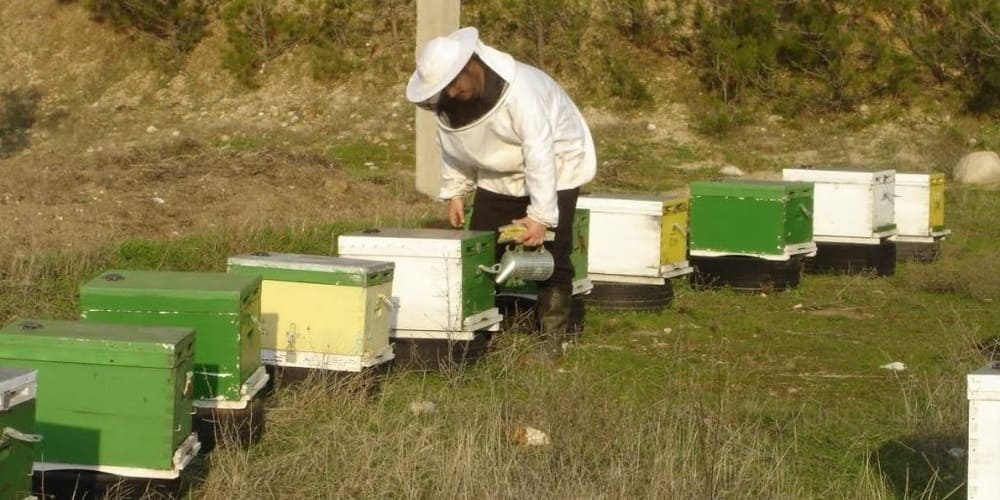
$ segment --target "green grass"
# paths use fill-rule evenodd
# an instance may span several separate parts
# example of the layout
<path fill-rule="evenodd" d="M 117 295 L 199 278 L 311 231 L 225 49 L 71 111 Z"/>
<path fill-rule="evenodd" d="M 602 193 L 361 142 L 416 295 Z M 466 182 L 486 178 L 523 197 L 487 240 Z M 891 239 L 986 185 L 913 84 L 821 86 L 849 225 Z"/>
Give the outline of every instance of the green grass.
<path fill-rule="evenodd" d="M 695 290 L 677 281 L 674 306 L 658 313 L 614 313 L 588 310 L 585 334 L 558 368 L 524 364 L 522 355 L 535 340 L 527 334 L 501 334 L 484 362 L 427 373 L 389 370 L 371 396 L 350 379 L 332 385 L 316 380 L 281 386 L 268 398 L 268 429 L 261 443 L 246 449 L 218 449 L 192 470 L 187 493 L 190 498 L 472 497 L 825 498 L 963 498 L 966 462 L 948 451 L 967 448 L 965 375 L 987 361 L 977 345 L 991 338 L 1000 322 L 1000 277 L 982 271 L 997 268 L 1000 206 L 993 192 L 954 189 L 948 192 L 948 221 L 955 234 L 945 242 L 943 259 L 933 264 L 900 263 L 896 275 L 884 278 L 805 275 L 800 288 L 766 295 L 719 290 Z M 75 288 L 105 268 L 221 270 L 228 255 L 259 250 L 329 254 L 335 252 L 335 234 L 359 228 L 333 224 L 306 228 L 225 229 L 174 241 L 131 240 L 89 255 L 64 254 L 10 265 L 0 288 L 0 316 L 75 317 Z M 509 436 L 520 425 L 548 432 L 553 444 L 539 449 L 514 445 Z M 437 411 L 414 415 L 410 404 L 430 400 Z M 879 367 L 897 360 L 908 368 L 895 374 Z"/>

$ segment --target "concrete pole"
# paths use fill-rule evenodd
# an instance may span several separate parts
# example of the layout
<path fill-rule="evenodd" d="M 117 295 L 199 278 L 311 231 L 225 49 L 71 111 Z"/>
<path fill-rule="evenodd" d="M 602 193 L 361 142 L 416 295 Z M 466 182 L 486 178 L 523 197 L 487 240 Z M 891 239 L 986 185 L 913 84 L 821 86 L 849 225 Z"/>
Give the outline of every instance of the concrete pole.
<path fill-rule="evenodd" d="M 435 140 L 437 128 L 436 119 L 433 113 L 416 107 L 415 125 L 416 137 L 415 151 L 416 169 L 415 174 L 417 191 L 436 198 L 440 187 L 440 169 L 441 155 Z M 428 41 L 437 36 L 446 35 L 458 29 L 460 20 L 460 0 L 417 0 L 417 17 L 416 46 L 417 52 Z"/>

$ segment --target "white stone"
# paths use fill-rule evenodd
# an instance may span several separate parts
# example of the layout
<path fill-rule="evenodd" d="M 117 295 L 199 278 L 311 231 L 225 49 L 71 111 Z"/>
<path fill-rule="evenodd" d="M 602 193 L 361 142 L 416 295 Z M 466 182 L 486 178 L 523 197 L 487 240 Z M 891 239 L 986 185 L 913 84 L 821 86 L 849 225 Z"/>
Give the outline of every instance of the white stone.
<path fill-rule="evenodd" d="M 147 127 L 146 132 L 149 133 L 154 133 L 158 130 L 155 126 L 151 125 Z"/>
<path fill-rule="evenodd" d="M 656 125 L 652 123 L 649 123 L 647 126 L 647 130 L 650 131 L 655 131 L 656 129 Z"/>
<path fill-rule="evenodd" d="M 879 367 L 885 369 L 895 372 L 900 372 L 906 370 L 905 363 L 896 361 L 897 362 L 892 362 L 885 365 Z"/>
<path fill-rule="evenodd" d="M 739 168 L 733 165 L 725 165 L 719 170 L 720 174 L 728 176 L 737 177 L 745 175 L 743 171 Z"/>
<path fill-rule="evenodd" d="M 1000 183 L 1000 157 L 994 151 L 979 151 L 970 153 L 961 159 L 956 166 L 953 173 L 956 182 L 963 184 L 985 184 Z"/>

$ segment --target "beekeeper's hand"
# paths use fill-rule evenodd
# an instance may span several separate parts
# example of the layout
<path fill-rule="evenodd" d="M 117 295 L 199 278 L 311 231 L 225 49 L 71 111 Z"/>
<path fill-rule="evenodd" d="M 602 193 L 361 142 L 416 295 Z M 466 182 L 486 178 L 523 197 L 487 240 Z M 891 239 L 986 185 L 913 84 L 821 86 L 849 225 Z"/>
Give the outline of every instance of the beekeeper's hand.
<path fill-rule="evenodd" d="M 448 203 L 448 216 L 451 226 L 455 228 L 460 228 L 464 227 L 465 220 L 464 207 L 464 196 L 456 196 L 458 197 L 451 198 Z"/>
<path fill-rule="evenodd" d="M 534 247 L 541 246 L 547 229 L 545 225 L 527 216 L 520 219 L 513 220 L 512 223 L 524 225 L 527 229 L 522 237 L 517 241 L 525 246 Z"/>

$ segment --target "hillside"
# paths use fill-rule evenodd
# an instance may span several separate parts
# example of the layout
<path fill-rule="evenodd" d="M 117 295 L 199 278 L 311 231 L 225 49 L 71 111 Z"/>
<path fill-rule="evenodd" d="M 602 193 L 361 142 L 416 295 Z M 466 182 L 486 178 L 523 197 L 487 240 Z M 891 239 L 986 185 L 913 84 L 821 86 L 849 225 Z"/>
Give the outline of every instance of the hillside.
<path fill-rule="evenodd" d="M 393 77 L 359 73 L 329 84 L 310 79 L 302 56 L 293 51 L 265 65 L 255 90 L 243 86 L 222 68 L 219 53 L 225 38 L 217 22 L 176 71 L 164 71 L 154 62 L 142 37 L 130 36 L 90 19 L 79 4 L 9 0 L 0 7 L 0 93 L 8 116 L 17 116 L 26 132 L 17 145 L 1 157 L 0 202 L 8 215 L 0 219 L 0 249 L 23 256 L 58 248 L 84 248 L 134 235 L 177 237 L 217 226 L 293 225 L 332 220 L 378 221 L 437 215 L 438 206 L 412 189 L 412 109 L 401 96 L 410 63 L 402 64 Z M 982 131 L 975 120 L 961 117 L 929 90 L 924 109 L 872 102 L 847 115 L 797 118 L 758 112 L 750 123 L 723 135 L 701 136 L 691 124 L 704 118 L 703 96 L 691 68 L 661 57 L 643 62 L 641 52 L 635 64 L 644 65 L 643 79 L 653 95 L 652 104 L 622 112 L 605 102 L 581 99 L 581 106 L 595 131 L 604 163 L 593 189 L 653 190 L 657 187 L 622 183 L 640 163 L 621 148 L 623 142 L 654 146 L 645 161 L 666 184 L 681 185 L 692 177 L 716 175 L 717 168 L 729 164 L 766 177 L 782 166 L 799 163 L 885 164 L 911 170 L 948 169 Z M 394 49 L 408 60 L 412 45 Z M 564 82 L 572 91 L 577 82 Z"/>

